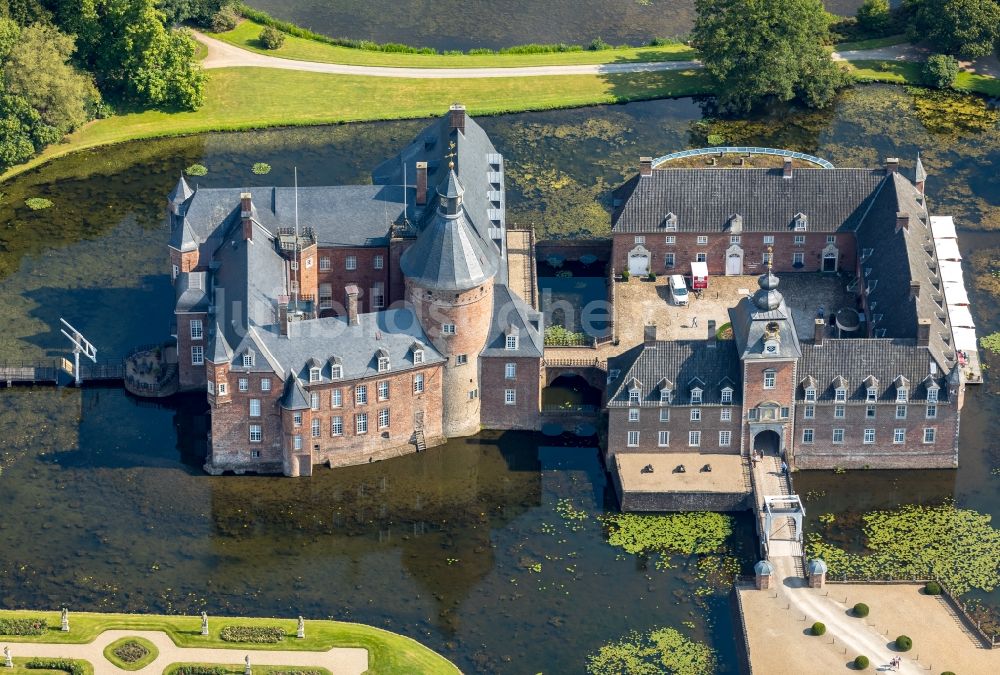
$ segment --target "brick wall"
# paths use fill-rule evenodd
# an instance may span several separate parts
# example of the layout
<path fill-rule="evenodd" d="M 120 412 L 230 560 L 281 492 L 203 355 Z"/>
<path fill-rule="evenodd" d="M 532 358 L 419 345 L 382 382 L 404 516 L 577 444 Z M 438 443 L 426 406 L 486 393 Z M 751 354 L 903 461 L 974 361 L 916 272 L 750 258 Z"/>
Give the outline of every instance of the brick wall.
<path fill-rule="evenodd" d="M 617 453 L 638 452 L 642 453 L 657 452 L 690 452 L 694 450 L 705 452 L 739 454 L 740 440 L 740 418 L 741 410 L 739 406 L 706 405 L 702 406 L 652 406 L 639 408 L 639 422 L 629 422 L 629 408 L 616 406 L 608 409 L 608 458 Z M 689 431 L 701 430 L 701 444 L 697 447 L 689 447 Z M 719 431 L 731 431 L 730 445 L 725 447 L 719 445 Z M 628 447 L 628 431 L 639 431 L 639 446 Z M 660 430 L 669 431 L 669 445 L 661 448 L 658 443 Z M 691 421 L 691 408 L 699 409 L 701 420 Z M 660 410 L 669 410 L 669 421 L 660 422 Z M 730 410 L 730 421 L 722 421 L 722 409 Z"/>
<path fill-rule="evenodd" d="M 386 301 L 391 304 L 403 301 L 405 297 L 405 279 L 401 271 L 400 264 L 400 260 L 404 252 L 414 243 L 415 239 L 397 239 L 390 240 L 388 260 L 387 265 L 389 273 L 389 281 L 387 289 L 388 296 Z"/>
<path fill-rule="evenodd" d="M 278 402 L 283 392 L 283 383 L 272 374 L 241 372 L 215 366 L 214 382 L 225 381 L 227 385 L 227 396 L 209 396 L 211 420 L 210 464 L 214 472 L 231 470 L 237 472 L 252 471 L 263 473 L 280 473 L 283 458 L 282 445 L 281 410 Z M 262 439 L 259 443 L 250 441 L 250 424 L 260 424 L 262 428 Z M 250 399 L 258 399 L 261 403 L 261 414 L 259 418 L 250 418 Z M 270 380 L 271 391 L 262 391 L 261 380 L 266 378 Z M 240 380 L 246 380 L 246 391 L 240 390 Z M 254 452 L 259 453 L 259 457 L 253 457 Z"/>
<path fill-rule="evenodd" d="M 299 291 L 302 296 L 312 296 L 318 300 L 318 268 L 319 264 L 316 245 L 311 245 L 303 248 L 299 253 L 298 270 L 288 270 L 292 280 L 297 279 L 299 283 Z"/>
<path fill-rule="evenodd" d="M 173 266 L 177 266 L 180 273 L 193 271 L 197 269 L 199 261 L 199 255 L 198 251 L 181 252 L 171 247 L 168 247 L 171 269 L 171 278 L 173 281 Z"/>
<path fill-rule="evenodd" d="M 526 358 L 485 357 L 481 359 L 482 405 L 482 426 L 491 429 L 521 429 L 536 430 L 540 428 L 540 402 L 543 374 L 540 367 L 540 359 Z M 507 363 L 514 363 L 516 378 L 510 380 L 505 377 Z M 511 405 L 506 404 L 506 389 L 514 389 L 516 403 Z"/>
<path fill-rule="evenodd" d="M 177 344 L 179 385 L 182 390 L 204 389 L 206 385 L 205 365 L 192 365 L 192 347 L 199 346 L 206 352 L 208 348 L 208 325 L 206 313 L 176 313 L 177 331 Z M 201 320 L 203 336 L 201 340 L 191 340 L 190 325 L 192 320 Z"/>
<path fill-rule="evenodd" d="M 380 282 L 385 290 L 385 307 L 389 304 L 389 250 L 385 247 L 318 247 L 317 286 L 330 283 L 334 305 L 333 310 L 322 310 L 320 316 L 343 315 L 346 300 L 343 289 L 350 284 L 356 284 L 361 291 L 359 299 L 359 312 L 364 314 L 375 310 L 372 305 L 372 289 Z M 348 256 L 354 256 L 357 268 L 351 271 L 346 268 Z M 330 270 L 323 270 L 323 259 L 330 259 Z M 375 268 L 377 255 L 382 257 L 382 269 Z"/>

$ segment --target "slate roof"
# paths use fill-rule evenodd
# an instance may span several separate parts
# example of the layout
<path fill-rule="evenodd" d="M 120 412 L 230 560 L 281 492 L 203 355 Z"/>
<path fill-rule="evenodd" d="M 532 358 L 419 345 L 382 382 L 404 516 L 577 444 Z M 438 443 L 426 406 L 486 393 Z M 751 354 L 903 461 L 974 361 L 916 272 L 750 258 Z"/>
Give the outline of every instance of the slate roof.
<path fill-rule="evenodd" d="M 798 358 L 801 354 L 800 345 L 792 316 L 778 288 L 780 280 L 770 272 L 758 278 L 760 289 L 751 297 L 741 299 L 729 312 L 737 350 L 741 358 Z M 778 353 L 764 354 L 764 348 L 766 328 L 770 324 L 778 324 Z"/>
<path fill-rule="evenodd" d="M 526 357 L 541 358 L 544 352 L 543 321 L 542 315 L 529 306 L 505 285 L 497 283 L 494 287 L 494 300 L 492 322 L 485 349 L 480 354 L 485 357 Z M 518 336 L 518 350 L 506 350 L 506 335 L 510 325 L 516 329 Z"/>
<path fill-rule="evenodd" d="M 917 347 L 914 339 L 827 339 L 819 346 L 807 342 L 802 345 L 802 359 L 798 362 L 796 400 L 804 400 L 803 379 L 810 376 L 816 380 L 817 399 L 822 402 L 834 401 L 834 379 L 841 376 L 846 382 L 848 401 L 863 402 L 867 396 L 865 378 L 873 375 L 878 381 L 880 401 L 896 401 L 896 378 L 902 376 L 909 380 L 909 401 L 925 401 L 929 374 L 939 387 L 939 400 L 948 401 L 948 383 L 946 374 L 938 367 L 932 376 L 931 367 L 933 360 L 927 349 Z"/>
<path fill-rule="evenodd" d="M 194 192 L 182 174 L 174 188 L 168 196 L 168 201 L 169 201 L 175 204 L 181 204 L 194 194 Z"/>
<path fill-rule="evenodd" d="M 310 408 L 309 398 L 306 394 L 304 386 L 301 380 L 293 375 L 289 375 L 285 383 L 285 388 L 279 403 L 283 408 L 290 410 L 304 410 Z"/>
<path fill-rule="evenodd" d="M 205 271 L 182 273 L 178 275 L 175 285 L 175 291 L 176 299 L 175 310 L 179 312 L 204 312 L 208 310 L 209 304 L 209 294 L 208 285 L 210 281 Z"/>
<path fill-rule="evenodd" d="M 695 385 L 702 389 L 702 405 L 721 405 L 721 389 L 727 385 L 734 389 L 732 405 L 740 405 L 742 393 L 740 384 L 741 372 L 739 359 L 734 340 L 711 341 L 705 340 L 690 340 L 685 341 L 658 341 L 650 345 L 643 345 L 637 356 L 622 372 L 613 395 L 609 399 L 608 406 L 628 406 L 629 390 L 634 379 L 639 381 L 642 392 L 641 402 L 660 404 L 659 383 L 664 377 L 673 385 L 671 405 L 690 405 L 690 391 Z M 701 384 L 691 382 L 697 378 Z"/>
<path fill-rule="evenodd" d="M 424 352 L 424 364 L 440 363 L 445 360 L 430 343 L 412 310 L 403 308 L 359 315 L 359 325 L 351 327 L 343 317 L 320 318 L 295 323 L 290 337 L 281 336 L 277 325 L 258 328 L 254 333 L 261 346 L 279 365 L 278 375 L 285 377 L 291 374 L 303 380 L 308 389 L 309 359 L 316 359 L 321 367 L 322 383 L 331 384 L 329 361 L 330 357 L 340 357 L 344 375 L 339 381 L 347 381 L 378 375 L 376 351 L 385 348 L 390 360 L 389 374 L 414 369 L 412 350 L 415 343 L 420 343 Z"/>
<path fill-rule="evenodd" d="M 801 212 L 808 217 L 807 231 L 830 232 L 855 229 L 860 222 L 875 189 L 886 177 L 883 169 L 819 169 L 795 168 L 792 178 L 784 179 L 782 169 L 715 168 L 711 169 L 655 169 L 649 177 L 635 176 L 617 191 L 615 197 L 621 204 L 612 217 L 612 232 L 652 233 L 665 231 L 665 218 L 668 213 L 677 215 L 677 232 L 724 232 L 732 215 L 742 215 L 742 232 L 773 232 L 792 231 L 794 217 Z"/>

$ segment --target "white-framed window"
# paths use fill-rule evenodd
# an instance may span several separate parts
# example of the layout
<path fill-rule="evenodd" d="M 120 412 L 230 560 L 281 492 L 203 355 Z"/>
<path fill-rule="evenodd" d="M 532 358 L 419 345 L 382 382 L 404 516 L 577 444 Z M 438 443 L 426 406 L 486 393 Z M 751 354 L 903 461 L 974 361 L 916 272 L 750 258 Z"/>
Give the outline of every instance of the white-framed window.
<path fill-rule="evenodd" d="M 311 434 L 312 438 L 319 438 L 321 435 L 321 419 L 316 418 L 311 421 Z"/>
<path fill-rule="evenodd" d="M 249 417 L 261 417 L 261 399 L 249 399 Z"/>
<path fill-rule="evenodd" d="M 894 428 L 893 444 L 901 444 L 905 443 L 905 428 Z"/>
<path fill-rule="evenodd" d="M 640 401 L 640 391 L 637 389 L 633 389 L 629 391 L 629 404 L 638 404 Z"/>
<path fill-rule="evenodd" d="M 811 402 L 816 402 L 816 389 L 813 387 L 807 387 L 805 390 L 805 400 Z"/>
<path fill-rule="evenodd" d="M 318 367 L 312 367 L 309 371 L 309 382 L 311 383 L 320 381 L 321 377 L 321 369 Z"/>
<path fill-rule="evenodd" d="M 794 244 L 797 245 L 804 245 L 805 241 L 805 236 L 803 235 L 795 235 L 794 238 Z"/>
<path fill-rule="evenodd" d="M 367 386 L 363 384 L 355 386 L 355 404 L 367 404 L 368 399 L 367 394 Z"/>
<path fill-rule="evenodd" d="M 866 400 L 870 402 L 876 401 L 878 397 L 877 388 L 875 387 L 868 387 L 866 390 Z"/>
<path fill-rule="evenodd" d="M 226 395 L 227 391 L 227 382 L 217 382 L 217 393 L 220 397 Z"/>
<path fill-rule="evenodd" d="M 764 235 L 763 238 L 763 244 L 766 245 L 773 245 L 775 240 L 773 235 Z"/>
<path fill-rule="evenodd" d="M 202 320 L 198 319 L 192 319 L 189 324 L 190 330 L 190 336 L 192 340 L 201 340 L 203 337 L 203 324 Z"/>
<path fill-rule="evenodd" d="M 639 443 L 639 431 L 628 431 L 627 436 L 627 447 L 638 447 Z"/>
<path fill-rule="evenodd" d="M 256 459 L 261 457 L 261 452 L 258 450 L 251 450 L 250 453 L 251 458 L 252 458 Z"/>
<path fill-rule="evenodd" d="M 804 266 L 804 252 L 800 251 L 794 251 L 793 254 L 793 265 L 798 266 Z"/>
<path fill-rule="evenodd" d="M 805 444 L 812 444 L 814 441 L 814 429 L 810 428 L 805 428 L 807 429 L 803 429 L 802 442 Z"/>
<path fill-rule="evenodd" d="M 311 256 L 305 259 L 305 268 L 308 269 L 312 269 L 312 268 L 314 264 L 314 258 Z"/>
<path fill-rule="evenodd" d="M 293 427 L 301 427 L 303 419 L 303 416 L 301 412 L 294 412 L 293 415 Z"/>
<path fill-rule="evenodd" d="M 329 257 L 321 257 L 320 260 L 319 269 L 322 271 L 329 271 L 331 268 L 331 262 Z"/>
<path fill-rule="evenodd" d="M 703 235 L 697 236 L 697 245 L 707 245 L 708 243 L 708 237 Z"/>
<path fill-rule="evenodd" d="M 249 424 L 249 441 L 253 443 L 258 443 L 262 442 L 262 425 L 258 424 Z"/>
<path fill-rule="evenodd" d="M 675 254 L 671 252 L 667 252 L 669 253 L 665 253 L 664 260 L 664 264 L 665 268 L 673 268 L 675 265 Z"/>
<path fill-rule="evenodd" d="M 635 408 L 630 408 L 628 411 L 628 421 L 633 422 L 638 422 L 640 417 L 640 413 L 639 409 Z"/>
<path fill-rule="evenodd" d="M 733 389 L 726 387 L 721 390 L 721 395 L 720 402 L 723 404 L 728 404 L 732 403 L 733 393 Z"/>
<path fill-rule="evenodd" d="M 907 389 L 903 388 L 897 388 L 896 395 L 896 403 L 907 403 L 908 399 L 908 393 Z"/>
<path fill-rule="evenodd" d="M 832 442 L 835 444 L 844 444 L 844 428 L 835 428 L 832 432 Z"/>
<path fill-rule="evenodd" d="M 383 401 L 388 400 L 390 396 L 389 382 L 386 380 L 377 382 L 377 394 L 378 400 Z"/>
<path fill-rule="evenodd" d="M 720 411 L 720 421 L 726 422 L 731 421 L 732 417 L 732 410 L 729 408 L 722 408 Z"/>
<path fill-rule="evenodd" d="M 660 392 L 660 405 L 667 405 L 671 402 L 672 396 L 672 390 L 664 388 L 661 388 L 659 394 Z"/>
<path fill-rule="evenodd" d="M 319 293 L 319 305 L 321 309 L 329 309 L 333 307 L 332 284 L 324 283 L 319 285 L 318 291 Z"/>
<path fill-rule="evenodd" d="M 875 428 L 865 428 L 863 432 L 863 444 L 871 444 L 875 443 Z"/>
<path fill-rule="evenodd" d="M 456 328 L 455 324 L 442 324 L 442 334 L 447 335 L 456 335 Z"/>
<path fill-rule="evenodd" d="M 926 407 L 925 419 L 935 419 L 937 416 L 937 404 L 929 404 Z"/>
<path fill-rule="evenodd" d="M 295 435 L 293 438 L 293 446 L 294 450 L 301 450 L 303 446 L 303 440 L 301 435 Z"/>
<path fill-rule="evenodd" d="M 896 420 L 906 420 L 906 405 L 896 405 Z"/>
<path fill-rule="evenodd" d="M 343 403 L 343 395 L 341 389 L 331 389 L 331 408 L 338 408 L 342 407 Z"/>
<path fill-rule="evenodd" d="M 516 405 L 516 389 L 505 389 L 504 397 L 505 405 Z"/>
<path fill-rule="evenodd" d="M 368 413 L 357 413 L 355 416 L 355 420 L 356 434 L 366 434 L 368 430 Z"/>
<path fill-rule="evenodd" d="M 413 378 L 413 394 L 420 394 L 424 392 L 424 373 L 416 373 Z"/>
<path fill-rule="evenodd" d="M 216 394 L 215 393 L 215 384 L 212 380 L 208 380 L 207 383 L 207 392 L 212 395 Z"/>
<path fill-rule="evenodd" d="M 463 365 L 467 364 L 468 360 L 468 356 L 465 354 L 458 354 L 455 358 L 456 365 Z"/>
<path fill-rule="evenodd" d="M 835 391 L 835 401 L 840 402 L 846 401 L 846 388 L 837 388 Z"/>
<path fill-rule="evenodd" d="M 701 412 L 700 408 L 692 408 L 690 411 L 690 421 L 701 421 Z"/>
<path fill-rule="evenodd" d="M 702 390 L 697 387 L 691 390 L 691 403 L 697 405 L 702 403 Z"/>
<path fill-rule="evenodd" d="M 772 370 L 765 370 L 763 376 L 763 387 L 766 389 L 774 389 L 776 384 L 776 372 Z"/>
<path fill-rule="evenodd" d="M 923 433 L 923 443 L 934 443 L 936 439 L 936 428 L 930 427 L 932 428 L 924 428 Z"/>
<path fill-rule="evenodd" d="M 736 245 L 740 244 L 741 240 L 741 235 L 730 235 L 730 243 Z"/>
<path fill-rule="evenodd" d="M 786 419 L 789 417 L 790 413 L 790 408 L 788 407 L 781 407 L 779 413 L 780 411 L 780 416 L 782 419 Z"/>
<path fill-rule="evenodd" d="M 179 275 L 180 271 L 180 269 L 178 265 L 172 265 L 172 280 L 176 280 Z"/>
<path fill-rule="evenodd" d="M 354 255 L 347 255 L 345 261 L 345 270 L 357 270 L 357 257 Z"/>
<path fill-rule="evenodd" d="M 835 405 L 834 410 L 834 418 L 841 419 L 845 418 L 846 408 L 844 405 Z"/>
<path fill-rule="evenodd" d="M 386 408 L 379 410 L 378 415 L 378 429 L 387 429 L 390 425 L 390 410 Z"/>
<path fill-rule="evenodd" d="M 670 418 L 670 412 L 669 408 L 661 408 L 659 411 L 659 422 L 668 422 Z"/>
<path fill-rule="evenodd" d="M 644 244 L 645 242 L 645 236 L 638 235 L 634 237 L 634 243 L 638 245 Z"/>
<path fill-rule="evenodd" d="M 507 335 L 505 341 L 505 350 L 518 350 L 518 336 L 514 335 Z"/>
<path fill-rule="evenodd" d="M 320 394 L 317 392 L 310 392 L 310 408 L 315 411 L 320 409 Z"/>
<path fill-rule="evenodd" d="M 373 259 L 373 268 L 379 270 L 384 269 L 384 259 L 383 255 L 375 255 Z"/>
<path fill-rule="evenodd" d="M 238 379 L 238 390 L 241 392 L 247 392 L 249 388 L 249 382 L 247 378 L 242 377 Z"/>
<path fill-rule="evenodd" d="M 390 368 L 390 359 L 386 356 L 379 356 L 377 364 L 377 368 L 378 372 L 387 372 Z"/>
<path fill-rule="evenodd" d="M 937 386 L 928 388 L 927 393 L 927 403 L 936 403 L 938 400 L 938 396 L 939 390 Z"/>
<path fill-rule="evenodd" d="M 699 262 L 706 262 L 707 260 L 707 254 L 703 252 L 700 252 L 696 254 L 696 261 Z"/>
<path fill-rule="evenodd" d="M 247 367 L 248 368 L 254 366 L 254 355 L 248 352 L 242 355 L 242 363 L 243 367 Z"/>
<path fill-rule="evenodd" d="M 699 447 L 701 443 L 701 431 L 698 430 L 694 431 L 689 431 L 689 436 L 688 445 L 691 447 Z"/>
<path fill-rule="evenodd" d="M 815 404 L 808 404 L 804 406 L 803 415 L 804 419 L 815 419 Z"/>
<path fill-rule="evenodd" d="M 413 364 L 422 364 L 424 361 L 424 350 L 420 349 L 413 350 Z"/>
<path fill-rule="evenodd" d="M 331 364 L 331 379 L 335 380 L 343 378 L 343 369 L 342 365 L 338 364 Z"/>
<path fill-rule="evenodd" d="M 658 432 L 658 447 L 669 447 L 669 430 L 662 430 Z"/>
<path fill-rule="evenodd" d="M 516 379 L 516 363 L 505 363 L 505 379 Z"/>
<path fill-rule="evenodd" d="M 768 252 L 764 252 L 762 255 L 762 264 L 764 265 L 768 265 L 772 260 L 772 253 Z"/>
<path fill-rule="evenodd" d="M 876 405 L 872 404 L 868 404 L 866 407 L 866 419 L 876 419 Z"/>
<path fill-rule="evenodd" d="M 676 236 L 672 235 L 669 235 L 665 236 L 665 244 L 668 245 L 675 245 L 676 243 Z"/>
<path fill-rule="evenodd" d="M 720 430 L 719 433 L 719 447 L 727 447 L 731 445 L 732 432 L 729 430 Z"/>
<path fill-rule="evenodd" d="M 331 436 L 343 436 L 343 416 L 335 416 L 331 418 Z"/>
<path fill-rule="evenodd" d="M 294 271 L 299 269 L 299 264 L 297 260 L 291 260 L 289 264 L 290 269 Z"/>

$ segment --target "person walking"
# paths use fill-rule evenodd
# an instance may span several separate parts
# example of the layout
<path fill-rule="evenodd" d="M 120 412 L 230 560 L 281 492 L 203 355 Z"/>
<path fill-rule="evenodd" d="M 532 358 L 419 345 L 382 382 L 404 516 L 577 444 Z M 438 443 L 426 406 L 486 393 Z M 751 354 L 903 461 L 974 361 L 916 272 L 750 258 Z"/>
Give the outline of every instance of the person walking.
<path fill-rule="evenodd" d="M 788 467 L 787 463 L 783 460 L 781 463 L 781 471 L 782 475 L 787 475 L 788 471 Z"/>
<path fill-rule="evenodd" d="M 693 328 L 698 326 L 697 322 L 697 318 L 695 315 L 692 319 L 691 326 Z"/>

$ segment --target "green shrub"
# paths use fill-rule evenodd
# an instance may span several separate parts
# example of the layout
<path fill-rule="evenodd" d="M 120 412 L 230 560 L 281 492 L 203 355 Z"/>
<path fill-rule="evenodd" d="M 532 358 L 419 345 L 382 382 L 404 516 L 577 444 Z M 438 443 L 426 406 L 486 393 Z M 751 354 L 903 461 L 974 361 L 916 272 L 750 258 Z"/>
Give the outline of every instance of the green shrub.
<path fill-rule="evenodd" d="M 621 275 L 622 281 L 629 281 L 631 275 L 628 269 L 624 269 Z"/>
<path fill-rule="evenodd" d="M 45 619 L 40 617 L 28 617 L 26 618 L 16 618 L 4 619 L 0 618 L 0 635 L 11 636 L 42 635 L 46 633 L 48 628 Z"/>
<path fill-rule="evenodd" d="M 857 11 L 856 15 L 858 25 L 864 30 L 871 34 L 880 35 L 885 31 L 891 21 L 890 6 L 888 0 L 865 0 Z"/>
<path fill-rule="evenodd" d="M 869 658 L 863 655 L 858 655 L 854 660 L 854 668 L 857 670 L 863 670 L 867 669 L 869 665 Z"/>
<path fill-rule="evenodd" d="M 205 666 L 190 665 L 186 666 L 181 666 L 171 671 L 171 675 L 229 675 L 230 670 L 222 666 Z"/>
<path fill-rule="evenodd" d="M 253 643 L 276 643 L 282 641 L 285 637 L 285 631 L 281 627 L 273 626 L 224 626 L 220 633 L 220 638 L 224 641 L 230 642 Z"/>
<path fill-rule="evenodd" d="M 185 173 L 190 176 L 205 176 L 208 172 L 207 168 L 204 165 L 195 163 L 191 165 L 185 169 Z"/>
<path fill-rule="evenodd" d="M 895 641 L 895 645 L 897 649 L 904 652 L 909 651 L 912 647 L 912 639 L 905 635 L 899 635 Z"/>
<path fill-rule="evenodd" d="M 854 605 L 853 610 L 854 615 L 858 617 L 867 617 L 869 614 L 869 608 L 866 604 L 862 603 L 858 603 Z"/>
<path fill-rule="evenodd" d="M 491 49 L 487 48 L 474 48 L 466 52 L 470 55 L 491 55 L 495 53 L 495 51 Z"/>
<path fill-rule="evenodd" d="M 40 210 L 49 208 L 53 206 L 53 202 L 45 198 L 33 197 L 25 200 L 25 205 L 32 210 Z"/>
<path fill-rule="evenodd" d="M 942 675 L 957 675 L 952 671 L 945 671 L 940 674 Z"/>
<path fill-rule="evenodd" d="M 210 23 L 210 28 L 212 32 L 219 33 L 227 32 L 233 30 L 236 26 L 238 22 L 238 17 L 232 9 L 228 7 L 224 7 L 212 16 Z"/>
<path fill-rule="evenodd" d="M 811 626 L 811 631 L 812 635 L 817 636 L 821 636 L 825 634 L 826 630 L 825 624 L 820 622 L 816 622 Z"/>
<path fill-rule="evenodd" d="M 50 670 L 56 670 L 65 672 L 71 675 L 84 675 L 85 669 L 81 662 L 66 659 L 38 658 L 34 658 L 25 663 L 25 668 L 29 669 Z"/>
<path fill-rule="evenodd" d="M 605 42 L 602 38 L 598 37 L 589 43 L 587 49 L 593 51 L 599 51 L 608 50 L 613 48 L 611 44 Z"/>
<path fill-rule="evenodd" d="M 952 56 L 944 54 L 934 54 L 927 59 L 923 66 L 922 71 L 923 80 L 928 86 L 940 89 L 949 88 L 953 86 L 959 72 L 959 65 L 957 60 Z"/>
<path fill-rule="evenodd" d="M 926 583 L 924 589 L 927 594 L 933 595 L 937 595 L 942 593 L 942 589 L 940 583 L 936 581 L 932 580 Z"/>
<path fill-rule="evenodd" d="M 259 41 L 264 48 L 270 50 L 278 50 L 285 42 L 285 34 L 270 26 L 265 26 L 262 30 L 259 36 Z"/>
<path fill-rule="evenodd" d="M 655 272 L 651 271 L 650 270 L 647 276 L 648 281 L 650 281 L 654 282 L 657 280 L 657 276 Z"/>

